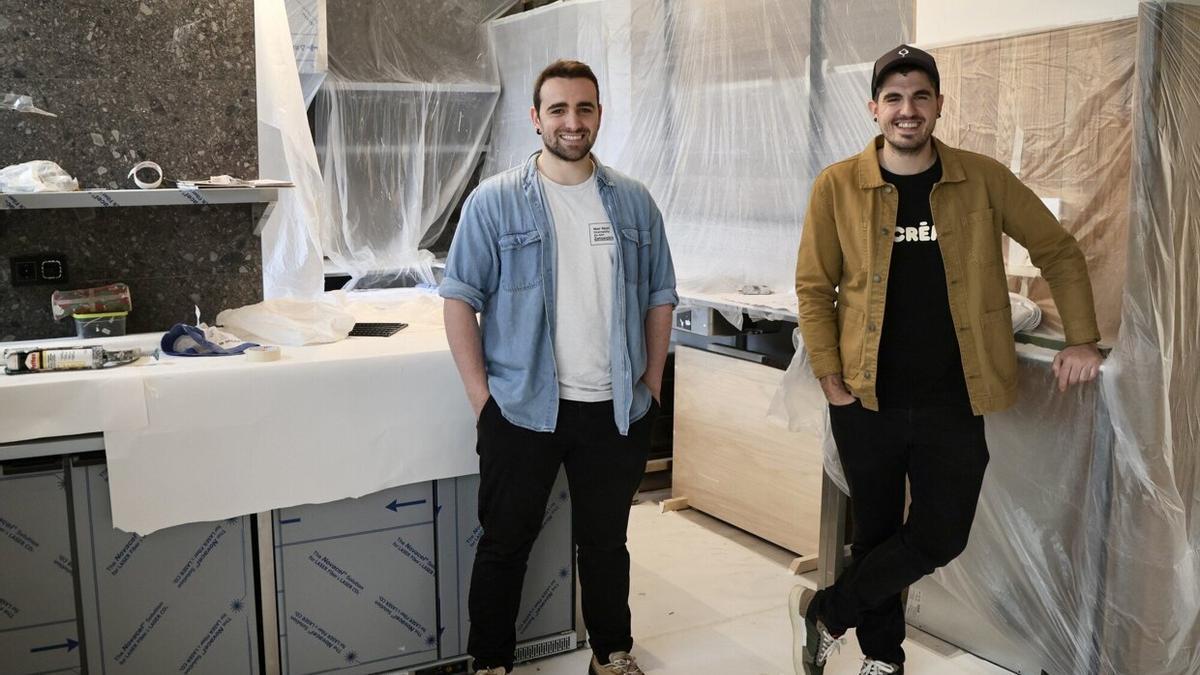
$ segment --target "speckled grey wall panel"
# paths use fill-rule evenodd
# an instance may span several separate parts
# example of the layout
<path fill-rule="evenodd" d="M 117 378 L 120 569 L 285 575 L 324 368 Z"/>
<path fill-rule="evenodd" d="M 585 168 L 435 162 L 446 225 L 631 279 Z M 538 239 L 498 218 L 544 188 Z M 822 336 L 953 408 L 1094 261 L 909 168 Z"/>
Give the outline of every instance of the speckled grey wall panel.
<path fill-rule="evenodd" d="M 174 206 L 130 209 L 34 210 L 11 212 L 0 218 L 0 249 L 17 253 L 32 251 L 60 252 L 68 256 L 71 287 L 92 287 L 120 280 L 130 285 L 134 308 L 128 319 L 128 332 L 162 331 L 174 323 L 194 320 L 194 305 L 198 305 L 210 323 L 218 310 L 257 301 L 261 296 L 261 258 L 258 238 L 253 235 L 248 206 L 231 205 L 198 207 Z M 74 327 L 70 319 L 55 323 L 50 314 L 50 286 L 11 287 L 9 264 L 0 268 L 0 340 L 73 335 Z"/>
<path fill-rule="evenodd" d="M 31 95 L 39 107 L 58 114 L 58 119 L 0 111 L 0 166 L 38 159 L 52 159 L 80 181 L 81 187 L 133 188 L 126 175 L 131 165 L 145 158 L 158 162 L 170 178 L 200 178 L 225 173 L 245 177 L 257 177 L 257 138 L 253 0 L 64 0 L 46 3 L 0 0 L 0 91 Z M 54 323 L 49 313 L 51 286 L 11 287 L 9 257 L 50 251 L 67 255 L 70 277 L 64 288 L 81 288 L 119 280 L 131 285 L 135 310 L 129 317 L 129 331 L 162 330 L 190 316 L 197 301 L 210 319 L 217 310 L 261 300 L 261 255 L 250 206 L 0 212 L 0 341 L 68 335 L 74 330 L 70 322 Z"/>

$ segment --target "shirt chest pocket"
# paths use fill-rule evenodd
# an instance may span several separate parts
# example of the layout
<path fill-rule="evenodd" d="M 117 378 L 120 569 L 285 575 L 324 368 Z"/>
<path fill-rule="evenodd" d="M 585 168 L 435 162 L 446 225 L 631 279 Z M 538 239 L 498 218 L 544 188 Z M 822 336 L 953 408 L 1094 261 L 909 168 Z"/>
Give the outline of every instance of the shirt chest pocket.
<path fill-rule="evenodd" d="M 500 288 L 505 291 L 521 291 L 538 287 L 542 284 L 541 267 L 541 234 L 535 230 L 527 232 L 502 235 L 499 240 L 500 268 Z"/>
<path fill-rule="evenodd" d="M 650 264 L 649 258 L 651 234 L 649 230 L 641 230 L 637 228 L 621 228 L 622 263 L 624 268 L 625 279 L 629 283 L 648 283 Z"/>

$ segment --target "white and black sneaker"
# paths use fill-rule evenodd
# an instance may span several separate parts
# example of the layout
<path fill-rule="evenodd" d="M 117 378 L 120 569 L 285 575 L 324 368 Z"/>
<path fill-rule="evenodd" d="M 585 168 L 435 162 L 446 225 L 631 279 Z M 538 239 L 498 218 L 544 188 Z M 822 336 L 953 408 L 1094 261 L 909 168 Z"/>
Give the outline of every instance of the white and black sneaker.
<path fill-rule="evenodd" d="M 608 663 L 602 665 L 594 654 L 589 667 L 589 675 L 644 675 L 644 671 L 637 665 L 635 657 L 626 652 L 614 652 L 609 654 Z"/>
<path fill-rule="evenodd" d="M 904 669 L 902 664 L 895 664 L 868 658 L 864 658 L 862 666 L 858 675 L 903 675 Z"/>
<path fill-rule="evenodd" d="M 828 631 L 823 623 L 809 618 L 808 610 L 817 592 L 802 586 L 797 586 L 792 591 L 789 598 L 789 612 L 793 629 L 793 653 L 794 667 L 796 675 L 823 675 L 825 666 L 830 655 L 840 649 L 845 640 L 840 636 L 835 637 Z"/>

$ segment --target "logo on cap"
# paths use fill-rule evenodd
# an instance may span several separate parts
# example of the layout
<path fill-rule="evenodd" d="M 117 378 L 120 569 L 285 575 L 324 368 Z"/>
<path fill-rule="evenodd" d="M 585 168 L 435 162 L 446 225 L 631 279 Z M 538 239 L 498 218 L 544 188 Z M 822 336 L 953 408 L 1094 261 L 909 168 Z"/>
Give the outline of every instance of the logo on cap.
<path fill-rule="evenodd" d="M 898 54 L 902 57 L 906 56 L 910 53 L 908 49 L 907 48 L 903 48 L 898 51 Z"/>

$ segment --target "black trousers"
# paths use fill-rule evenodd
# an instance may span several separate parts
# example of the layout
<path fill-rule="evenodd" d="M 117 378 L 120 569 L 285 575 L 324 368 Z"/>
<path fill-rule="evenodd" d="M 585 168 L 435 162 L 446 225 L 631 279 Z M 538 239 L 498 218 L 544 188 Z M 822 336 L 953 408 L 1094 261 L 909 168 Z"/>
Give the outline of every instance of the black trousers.
<path fill-rule="evenodd" d="M 562 401 L 554 433 L 535 432 L 512 424 L 503 417 L 497 404 L 489 399 L 479 418 L 477 450 L 480 457 L 479 517 L 483 532 L 475 556 L 468 601 L 470 620 L 468 650 L 478 668 L 513 667 L 517 618 L 529 553 L 541 528 L 547 501 L 560 467 L 565 466 L 571 496 L 572 518 L 584 618 L 593 652 L 605 663 L 609 653 L 632 649 L 631 618 L 628 604 L 630 559 L 625 542 L 631 503 L 645 472 L 652 423 L 658 413 L 657 403 L 622 436 L 616 429 L 612 402 L 592 403 Z"/>
<path fill-rule="evenodd" d="M 853 523 L 852 562 L 832 586 L 819 592 L 809 609 L 836 635 L 854 626 L 864 656 L 897 664 L 904 661 L 905 624 L 900 594 L 909 585 L 956 558 L 966 547 L 988 459 L 983 419 L 972 414 L 969 408 L 892 409 L 873 412 L 856 403 L 830 407 L 832 430 L 850 492 Z M 906 477 L 911 497 L 907 521 L 904 517 Z"/>

